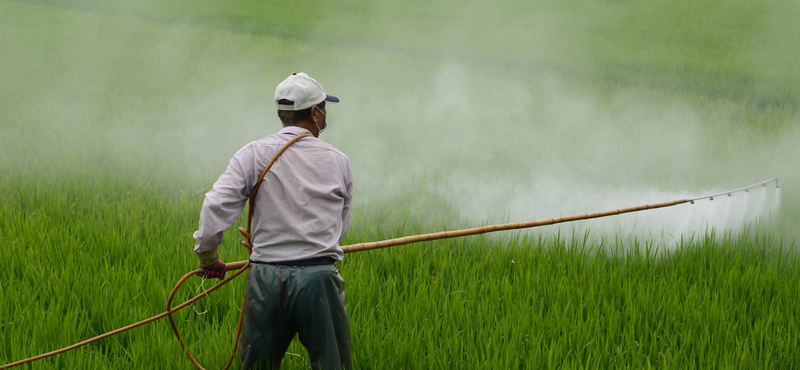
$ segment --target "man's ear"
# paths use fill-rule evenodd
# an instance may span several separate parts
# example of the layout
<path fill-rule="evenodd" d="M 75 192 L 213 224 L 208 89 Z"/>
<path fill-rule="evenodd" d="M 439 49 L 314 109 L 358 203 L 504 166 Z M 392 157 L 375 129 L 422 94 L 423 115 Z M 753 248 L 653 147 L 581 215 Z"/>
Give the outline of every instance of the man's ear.
<path fill-rule="evenodd" d="M 317 124 L 315 108 L 318 112 L 319 110 L 318 106 L 314 105 L 316 106 L 312 106 L 311 111 L 311 118 L 314 123 Z"/>

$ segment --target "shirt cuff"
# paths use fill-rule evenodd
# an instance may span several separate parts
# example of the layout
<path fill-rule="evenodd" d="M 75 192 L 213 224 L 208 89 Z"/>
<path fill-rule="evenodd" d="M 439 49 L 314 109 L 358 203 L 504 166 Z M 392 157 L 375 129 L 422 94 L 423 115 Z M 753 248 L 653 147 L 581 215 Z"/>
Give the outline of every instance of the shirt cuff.
<path fill-rule="evenodd" d="M 211 265 L 215 263 L 219 260 L 219 253 L 217 249 L 212 249 L 214 250 L 204 252 L 196 253 L 198 258 L 199 264 L 201 266 L 207 266 Z"/>

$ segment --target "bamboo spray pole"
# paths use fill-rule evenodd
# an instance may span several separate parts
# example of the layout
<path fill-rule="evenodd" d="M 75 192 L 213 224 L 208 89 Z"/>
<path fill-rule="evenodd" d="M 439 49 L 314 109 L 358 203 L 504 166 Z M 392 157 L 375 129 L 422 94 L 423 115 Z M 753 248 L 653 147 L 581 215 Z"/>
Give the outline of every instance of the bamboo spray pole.
<path fill-rule="evenodd" d="M 534 221 L 502 224 L 472 228 L 408 236 L 379 241 L 347 245 L 341 247 L 344 253 L 349 253 L 398 246 L 413 243 L 476 235 L 493 232 L 530 228 L 605 217 L 653 209 L 669 207 L 691 202 L 693 199 L 683 199 L 664 203 L 650 204 L 607 211 L 603 212 L 582 214 Z M 228 271 L 237 270 L 244 266 L 249 261 L 238 261 L 225 264 Z"/>
<path fill-rule="evenodd" d="M 735 193 L 746 192 L 753 188 L 764 187 L 773 181 L 775 188 L 780 188 L 778 178 L 771 178 L 755 184 L 737 189 L 699 197 L 625 208 L 596 213 L 589 213 L 534 221 L 502 224 L 480 227 L 424 234 L 403 237 L 379 241 L 347 245 L 341 247 L 344 253 L 349 253 L 397 246 L 414 243 L 483 234 L 491 232 L 531 228 L 569 222 L 599 218 L 647 210 L 670 207 L 686 203 L 693 203 L 700 200 L 712 200 L 716 197 L 725 195 L 729 196 Z M 249 261 L 239 261 L 226 264 L 227 271 L 238 270 Z"/>

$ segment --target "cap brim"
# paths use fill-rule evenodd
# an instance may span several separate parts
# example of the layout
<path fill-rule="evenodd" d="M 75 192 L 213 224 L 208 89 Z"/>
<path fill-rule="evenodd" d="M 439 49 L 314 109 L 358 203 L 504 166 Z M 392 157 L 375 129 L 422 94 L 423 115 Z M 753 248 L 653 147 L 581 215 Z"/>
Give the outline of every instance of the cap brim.
<path fill-rule="evenodd" d="M 340 101 L 338 97 L 330 95 L 326 95 L 325 101 L 331 103 L 339 103 Z"/>

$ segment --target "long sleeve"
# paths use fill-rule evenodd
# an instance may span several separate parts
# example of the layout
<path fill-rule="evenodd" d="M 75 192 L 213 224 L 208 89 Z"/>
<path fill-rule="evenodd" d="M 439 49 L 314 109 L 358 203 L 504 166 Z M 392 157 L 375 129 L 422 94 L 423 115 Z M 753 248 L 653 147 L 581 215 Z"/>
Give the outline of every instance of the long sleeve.
<path fill-rule="evenodd" d="M 345 181 L 346 185 L 346 197 L 345 197 L 342 215 L 342 230 L 339 240 L 343 237 L 349 229 L 351 225 L 351 207 L 353 192 L 353 182 L 351 169 L 348 162 Z"/>
<path fill-rule="evenodd" d="M 229 229 L 244 207 L 252 190 L 248 185 L 247 178 L 241 162 L 234 156 L 231 160 L 226 170 L 218 179 L 211 190 L 207 193 L 201 210 L 199 222 L 199 229 L 192 234 L 197 243 L 194 250 L 200 258 L 201 265 L 215 263 L 218 257 L 217 247 L 223 242 L 223 232 Z"/>

